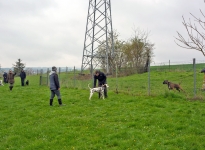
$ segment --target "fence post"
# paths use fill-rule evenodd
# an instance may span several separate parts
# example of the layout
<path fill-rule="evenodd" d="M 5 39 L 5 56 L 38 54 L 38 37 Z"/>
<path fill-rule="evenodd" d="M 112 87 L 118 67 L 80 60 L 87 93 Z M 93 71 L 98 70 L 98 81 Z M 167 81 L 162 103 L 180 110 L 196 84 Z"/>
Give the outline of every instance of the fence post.
<path fill-rule="evenodd" d="M 61 68 L 59 66 L 59 72 L 58 70 L 59 74 L 59 80 L 60 78 Z"/>
<path fill-rule="evenodd" d="M 47 68 L 47 86 L 48 84 L 49 72 L 49 68 Z"/>
<path fill-rule="evenodd" d="M 170 71 L 170 59 L 169 61 L 169 73 Z"/>
<path fill-rule="evenodd" d="M 42 85 L 42 69 L 39 70 L 40 80 L 40 85 Z"/>
<path fill-rule="evenodd" d="M 40 74 L 40 81 L 39 85 L 43 84 L 42 83 L 42 76 Z"/>
<path fill-rule="evenodd" d="M 91 68 L 90 72 L 92 81 L 92 86 L 94 86 L 94 75 L 93 68 L 93 64 L 91 64 L 90 68 L 91 66 Z"/>
<path fill-rule="evenodd" d="M 150 97 L 150 56 L 148 59 L 148 94 Z"/>
<path fill-rule="evenodd" d="M 116 64 L 116 93 L 118 93 L 118 76 L 117 63 Z"/>
<path fill-rule="evenodd" d="M 75 79 L 76 81 L 75 74 L 75 65 L 74 68 L 74 89 L 75 87 Z"/>
<path fill-rule="evenodd" d="M 194 57 L 193 61 L 193 65 L 194 77 L 194 97 L 196 97 L 196 59 Z"/>

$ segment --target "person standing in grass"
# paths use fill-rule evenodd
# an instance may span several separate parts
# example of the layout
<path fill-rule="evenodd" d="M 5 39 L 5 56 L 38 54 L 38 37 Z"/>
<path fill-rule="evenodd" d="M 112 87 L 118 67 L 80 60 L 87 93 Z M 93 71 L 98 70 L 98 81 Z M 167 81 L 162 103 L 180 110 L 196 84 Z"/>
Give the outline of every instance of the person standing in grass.
<path fill-rule="evenodd" d="M 57 69 L 54 65 L 52 68 L 52 70 L 49 75 L 50 83 L 50 89 L 51 93 L 50 100 L 50 106 L 54 105 L 53 104 L 53 99 L 55 96 L 55 95 L 57 96 L 59 105 L 62 106 L 62 102 L 61 98 L 60 89 L 59 79 L 57 73 Z"/>
<path fill-rule="evenodd" d="M 4 72 L 3 77 L 3 82 L 6 83 L 7 83 L 7 74 L 8 73 Z"/>
<path fill-rule="evenodd" d="M 106 79 L 107 79 L 106 75 L 102 72 L 100 70 L 96 70 L 95 72 L 94 79 L 94 89 L 96 87 L 96 83 L 98 79 L 98 87 L 99 87 L 107 83 Z M 104 89 L 104 95 L 106 99 L 108 97 L 107 92 L 107 88 Z M 99 96 L 100 98 L 100 94 L 99 92 Z"/>
<path fill-rule="evenodd" d="M 21 86 L 24 86 L 24 83 L 26 78 L 26 74 L 22 68 L 22 70 L 20 74 L 21 82 Z"/>
<path fill-rule="evenodd" d="M 9 88 L 11 92 L 13 88 L 13 87 L 15 80 L 14 82 L 14 77 L 16 74 L 17 73 L 13 73 L 12 70 L 9 70 L 9 73 L 7 75 L 7 81 L 10 85 Z"/>

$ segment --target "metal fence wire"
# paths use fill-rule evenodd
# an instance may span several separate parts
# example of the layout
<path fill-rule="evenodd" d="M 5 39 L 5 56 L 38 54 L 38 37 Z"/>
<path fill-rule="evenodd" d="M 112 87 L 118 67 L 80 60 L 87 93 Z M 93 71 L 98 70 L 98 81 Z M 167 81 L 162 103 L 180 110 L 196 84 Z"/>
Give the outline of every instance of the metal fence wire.
<path fill-rule="evenodd" d="M 163 80 L 168 80 L 171 82 L 175 83 L 180 84 L 184 91 L 184 96 L 185 94 L 188 99 L 192 98 L 193 99 L 204 99 L 204 91 L 205 89 L 202 87 L 205 74 L 200 72 L 204 67 L 205 69 L 205 61 L 196 61 L 195 57 L 193 60 L 185 62 L 175 62 L 171 63 L 170 60 L 167 64 L 165 63 L 161 64 L 156 64 L 150 68 L 150 73 L 155 72 L 160 72 L 160 76 L 162 79 Z M 155 78 L 151 76 L 151 79 L 149 79 L 152 84 L 156 80 Z M 153 87 L 154 86 L 151 86 L 151 91 Z"/>
<path fill-rule="evenodd" d="M 109 86 L 109 90 L 115 91 L 117 93 L 122 93 L 129 94 L 135 96 L 147 95 L 151 96 L 160 95 L 169 95 L 170 90 L 168 89 L 168 85 L 163 84 L 163 80 L 167 80 L 173 83 L 180 84 L 183 90 L 183 91 L 179 92 L 175 90 L 173 93 L 177 96 L 184 96 L 189 99 L 193 98 L 200 99 L 204 99 L 205 95 L 203 86 L 203 82 L 205 83 L 204 79 L 205 79 L 204 75 L 201 71 L 205 66 L 205 61 L 197 61 L 194 59 L 186 62 L 173 62 L 169 61 L 166 63 L 150 63 L 147 72 L 143 73 L 139 69 L 133 68 L 123 68 L 119 70 L 117 67 L 114 70 L 114 74 L 108 76 L 107 78 Z M 88 85 L 93 83 L 92 75 L 90 75 L 90 71 L 86 71 L 86 73 L 80 76 L 80 70 L 75 68 L 59 67 L 57 71 L 59 76 L 61 86 L 67 87 L 69 88 L 88 89 Z M 40 75 L 40 85 L 49 85 L 49 74 L 50 70 L 48 68 L 45 72 Z M 138 75 L 133 75 L 138 72 Z"/>

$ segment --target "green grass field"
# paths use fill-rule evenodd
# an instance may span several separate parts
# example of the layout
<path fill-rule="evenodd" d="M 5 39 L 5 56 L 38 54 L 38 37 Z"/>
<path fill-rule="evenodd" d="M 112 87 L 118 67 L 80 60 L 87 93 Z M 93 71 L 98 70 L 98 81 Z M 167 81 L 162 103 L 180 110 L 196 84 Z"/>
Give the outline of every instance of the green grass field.
<path fill-rule="evenodd" d="M 0 150 L 34 150 L 38 149 L 43 150 L 97 150 L 101 149 L 104 150 L 108 149 L 115 150 L 146 150 L 144 149 L 153 150 L 179 150 L 183 149 L 192 150 L 205 150 L 205 132 L 204 128 L 205 116 L 204 92 L 198 91 L 197 96 L 201 99 L 190 100 L 193 96 L 192 87 L 193 73 L 187 72 L 151 72 L 151 96 L 147 94 L 147 74 L 141 74 L 118 78 L 107 78 L 110 88 L 108 92 L 108 99 L 102 100 L 98 99 L 97 94 L 94 94 L 91 101 L 88 100 L 89 92 L 87 85 L 92 80 L 79 80 L 73 81 L 73 77 L 61 74 L 61 87 L 62 101 L 67 106 L 59 107 L 55 97 L 53 108 L 49 106 L 49 100 L 50 92 L 48 86 L 39 86 L 39 76 L 27 76 L 30 82 L 30 86 L 21 87 L 19 76 L 15 80 L 15 84 L 12 92 L 9 91 L 8 85 L 0 86 Z M 168 91 L 166 86 L 161 83 L 167 77 L 176 82 L 182 79 L 182 85 L 187 93 L 180 92 Z M 197 87 L 201 87 L 203 78 L 203 74 L 197 73 Z M 116 86 L 118 90 L 118 95 L 116 92 Z"/>

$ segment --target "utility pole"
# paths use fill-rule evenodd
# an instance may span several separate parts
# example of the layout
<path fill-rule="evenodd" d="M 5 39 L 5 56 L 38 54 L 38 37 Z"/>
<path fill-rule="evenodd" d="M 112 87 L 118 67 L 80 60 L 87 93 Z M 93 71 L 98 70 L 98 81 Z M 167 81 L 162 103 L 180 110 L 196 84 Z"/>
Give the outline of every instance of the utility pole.
<path fill-rule="evenodd" d="M 89 0 L 89 5 L 88 9 L 87 22 L 86 27 L 84 44 L 82 61 L 81 70 L 81 74 L 82 74 L 84 70 L 89 68 L 90 70 L 91 75 L 93 74 L 93 70 L 97 68 L 100 62 L 99 60 L 103 60 L 103 64 L 106 69 L 106 73 L 108 74 L 110 73 L 111 65 L 109 60 L 113 58 L 114 56 L 114 49 L 113 34 L 112 23 L 111 8 L 111 4 L 110 0 Z M 102 50 L 100 54 L 98 50 Z"/>

